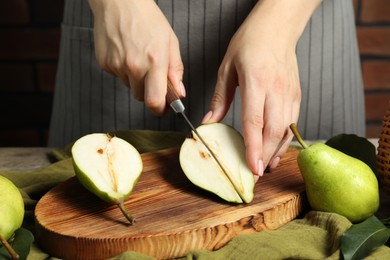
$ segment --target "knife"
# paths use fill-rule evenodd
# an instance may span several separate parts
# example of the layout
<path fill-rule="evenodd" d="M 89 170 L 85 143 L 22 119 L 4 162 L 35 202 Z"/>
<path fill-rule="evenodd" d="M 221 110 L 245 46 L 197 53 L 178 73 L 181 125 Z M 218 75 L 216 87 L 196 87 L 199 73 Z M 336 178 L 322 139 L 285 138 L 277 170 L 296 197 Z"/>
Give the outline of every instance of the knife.
<path fill-rule="evenodd" d="M 191 129 L 206 148 L 213 158 L 218 164 L 229 179 L 231 182 L 231 180 L 227 174 L 219 161 L 213 152 L 209 147 L 201 136 L 188 118 L 185 113 L 185 107 L 178 95 L 173 87 L 172 83 L 168 80 L 167 85 L 167 91 L 166 100 L 172 109 L 176 114 L 181 114 L 181 116 L 185 119 L 186 123 L 190 126 Z"/>

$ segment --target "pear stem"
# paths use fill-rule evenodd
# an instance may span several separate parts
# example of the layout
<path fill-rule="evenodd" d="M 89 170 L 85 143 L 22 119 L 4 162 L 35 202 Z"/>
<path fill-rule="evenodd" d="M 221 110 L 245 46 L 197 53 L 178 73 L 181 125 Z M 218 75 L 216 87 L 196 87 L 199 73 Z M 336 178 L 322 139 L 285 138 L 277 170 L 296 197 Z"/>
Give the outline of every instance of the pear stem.
<path fill-rule="evenodd" d="M 124 202 L 122 201 L 117 204 L 119 208 L 125 217 L 130 223 L 130 225 L 132 225 L 136 222 L 134 217 L 130 215 L 127 211 L 124 206 Z"/>
<path fill-rule="evenodd" d="M 301 145 L 304 149 L 308 148 L 308 147 L 304 141 L 303 140 L 300 134 L 299 133 L 299 132 L 295 123 L 292 123 L 290 126 L 290 128 L 292 131 L 294 135 L 297 140 Z"/>
<path fill-rule="evenodd" d="M 0 234 L 0 241 L 2 245 L 6 248 L 10 255 L 13 260 L 19 259 L 19 256 L 14 250 L 11 246 L 6 239 L 4 239 Z"/>

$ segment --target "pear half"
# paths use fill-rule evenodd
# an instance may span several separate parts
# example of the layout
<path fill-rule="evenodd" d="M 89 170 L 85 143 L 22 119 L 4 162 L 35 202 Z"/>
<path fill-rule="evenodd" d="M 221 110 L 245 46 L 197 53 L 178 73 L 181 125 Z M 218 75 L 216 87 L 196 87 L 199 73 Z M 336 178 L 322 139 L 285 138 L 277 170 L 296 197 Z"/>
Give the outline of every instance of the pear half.
<path fill-rule="evenodd" d="M 181 147 L 180 152 L 180 164 L 183 171 L 190 181 L 197 186 L 213 193 L 225 200 L 229 202 L 240 203 L 244 202 L 248 203 L 252 201 L 254 196 L 254 187 L 255 183 L 253 174 L 246 163 L 245 154 L 245 147 L 244 140 L 240 133 L 232 127 L 221 123 L 212 123 L 199 126 L 196 130 L 216 157 L 219 163 L 214 159 L 212 155 L 193 132 L 192 137 L 186 138 Z"/>
<path fill-rule="evenodd" d="M 123 205 L 124 201 L 128 198 L 136 183 L 143 169 L 143 163 L 140 154 L 131 144 L 120 138 L 111 136 L 103 133 L 94 133 L 82 137 L 76 141 L 72 147 L 73 166 L 77 177 L 84 187 L 105 201 L 113 204 L 117 204 L 126 218 L 127 218 L 132 225 L 135 219 L 127 213 Z"/>

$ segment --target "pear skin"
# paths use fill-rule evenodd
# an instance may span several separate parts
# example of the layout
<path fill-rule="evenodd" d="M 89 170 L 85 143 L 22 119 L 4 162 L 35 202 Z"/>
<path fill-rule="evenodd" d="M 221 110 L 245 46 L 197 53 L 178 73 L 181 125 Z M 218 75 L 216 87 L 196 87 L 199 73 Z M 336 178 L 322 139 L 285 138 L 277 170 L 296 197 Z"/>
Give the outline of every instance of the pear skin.
<path fill-rule="evenodd" d="M 24 215 L 24 204 L 22 196 L 18 189 L 11 181 L 4 177 L 0 175 L 0 199 L 1 197 L 0 206 L 0 234 L 3 238 L 7 240 L 13 235 L 15 231 L 21 227 L 23 221 Z"/>
<path fill-rule="evenodd" d="M 305 183 L 307 197 L 311 208 L 318 211 L 333 212 L 344 216 L 354 223 L 361 222 L 375 213 L 379 207 L 379 192 L 378 181 L 375 174 L 369 166 L 362 161 L 337 150 L 323 143 L 314 143 L 310 147 L 306 145 L 299 134 L 295 124 L 291 124 L 290 127 L 296 138 L 303 148 L 300 152 L 297 159 L 298 164 Z"/>
<path fill-rule="evenodd" d="M 1 244 L 5 247 L 11 256 L 12 259 L 18 259 L 19 257 L 15 251 L 7 241 L 9 239 L 13 236 L 14 232 L 19 229 L 22 225 L 25 213 L 24 204 L 23 198 L 19 190 L 15 185 L 15 184 L 8 179 L 0 175 L 0 240 Z"/>
<path fill-rule="evenodd" d="M 379 207 L 379 191 L 377 178 L 369 166 L 356 158 L 347 155 L 322 143 L 315 143 L 308 148 L 302 150 L 298 156 L 298 164 L 304 179 L 308 199 L 312 208 L 319 211 L 335 212 L 348 218 L 353 224 L 364 220 L 375 213 Z"/>

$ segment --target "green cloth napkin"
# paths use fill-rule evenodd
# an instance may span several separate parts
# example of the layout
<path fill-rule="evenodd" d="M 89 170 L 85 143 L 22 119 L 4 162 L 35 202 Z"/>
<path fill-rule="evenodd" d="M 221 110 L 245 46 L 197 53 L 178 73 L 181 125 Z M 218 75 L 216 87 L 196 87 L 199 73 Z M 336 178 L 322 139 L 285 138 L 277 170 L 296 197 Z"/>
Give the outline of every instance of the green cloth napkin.
<path fill-rule="evenodd" d="M 252 234 L 237 236 L 222 248 L 216 251 L 196 250 L 190 252 L 187 256 L 180 258 L 189 260 L 196 259 L 222 259 L 300 259 L 340 259 L 340 237 L 352 224 L 345 218 L 336 214 L 311 211 L 302 218 L 296 219 L 273 231 L 264 231 Z M 73 176 L 74 176 L 73 168 L 70 156 L 71 144 L 62 150 L 54 149 L 53 154 L 59 161 L 48 166 L 31 172 L 0 171 L 0 175 L 7 177 L 17 185 L 21 191 L 25 202 L 26 214 L 23 226 L 34 232 L 34 208 L 39 199 L 51 188 Z M 113 133 L 128 141 L 142 153 L 181 145 L 185 137 L 182 133 L 136 130 Z M 28 258 L 32 260 L 57 259 L 43 252 L 35 242 L 31 248 Z M 154 259 L 151 257 L 129 251 L 115 257 L 111 260 L 133 260 Z M 383 246 L 372 252 L 368 259 L 390 259 L 390 247 Z"/>

